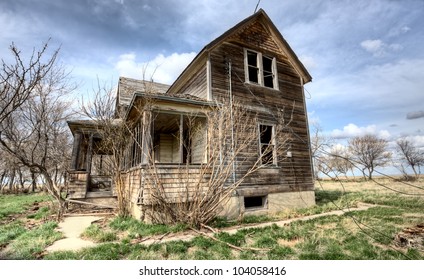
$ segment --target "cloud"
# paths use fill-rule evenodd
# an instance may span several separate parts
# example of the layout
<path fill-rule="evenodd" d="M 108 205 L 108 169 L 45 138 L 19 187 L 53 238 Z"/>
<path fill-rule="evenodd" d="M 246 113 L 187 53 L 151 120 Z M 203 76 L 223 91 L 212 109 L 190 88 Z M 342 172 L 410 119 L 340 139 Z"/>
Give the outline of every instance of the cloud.
<path fill-rule="evenodd" d="M 365 40 L 360 43 L 361 47 L 368 52 L 372 54 L 376 57 L 382 57 L 386 55 L 391 51 L 398 51 L 402 49 L 403 47 L 399 44 L 391 44 L 389 45 L 385 43 L 381 40 Z"/>
<path fill-rule="evenodd" d="M 410 135 L 405 137 L 401 137 L 396 140 L 405 139 L 409 141 L 415 146 L 421 149 L 424 148 L 424 135 Z"/>
<path fill-rule="evenodd" d="M 424 111 L 420 110 L 420 111 L 409 112 L 406 117 L 409 120 L 415 119 L 422 118 L 424 117 Z"/>
<path fill-rule="evenodd" d="M 118 60 L 115 64 L 115 68 L 121 76 L 138 79 L 155 80 L 153 81 L 168 84 L 172 84 L 175 80 L 193 59 L 197 53 L 192 52 L 190 53 L 174 53 L 168 56 L 161 54 L 157 55 L 154 59 L 149 61 L 139 62 L 135 59 L 137 58 L 135 53 L 128 53 L 120 55 Z"/>
<path fill-rule="evenodd" d="M 299 58 L 300 60 L 306 68 L 310 70 L 313 69 L 317 68 L 318 65 L 316 60 L 313 57 L 309 56 L 302 56 Z"/>
<path fill-rule="evenodd" d="M 386 130 L 377 130 L 377 126 L 375 125 L 371 125 L 364 127 L 359 127 L 356 125 L 351 123 L 346 126 L 343 127 L 343 130 L 335 129 L 330 133 L 333 138 L 340 139 L 350 138 L 354 137 L 361 136 L 368 134 L 373 134 L 384 139 L 388 139 L 390 137 L 390 133 Z"/>
<path fill-rule="evenodd" d="M 384 43 L 380 40 L 368 40 L 361 42 L 361 47 L 362 47 L 367 51 L 373 53 L 377 52 L 378 51 L 382 48 L 383 44 Z"/>
<path fill-rule="evenodd" d="M 410 31 L 412 29 L 408 26 L 404 25 L 403 26 L 399 26 L 392 28 L 389 32 L 388 36 L 391 37 L 396 37 L 406 33 Z"/>
<path fill-rule="evenodd" d="M 406 137 L 409 139 L 418 147 L 420 148 L 424 148 L 424 135 L 418 135 L 414 136 Z"/>

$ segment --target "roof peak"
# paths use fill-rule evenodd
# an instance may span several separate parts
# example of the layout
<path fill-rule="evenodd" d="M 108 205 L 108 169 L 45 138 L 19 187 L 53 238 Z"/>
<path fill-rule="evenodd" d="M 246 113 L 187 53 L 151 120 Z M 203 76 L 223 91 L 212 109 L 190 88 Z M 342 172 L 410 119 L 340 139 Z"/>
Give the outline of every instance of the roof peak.
<path fill-rule="evenodd" d="M 121 81 L 123 82 L 127 81 L 131 82 L 140 83 L 148 83 L 153 84 L 167 86 L 171 86 L 168 84 L 162 83 L 153 81 L 153 80 L 138 79 L 132 78 L 121 76 L 119 78 L 120 83 Z"/>

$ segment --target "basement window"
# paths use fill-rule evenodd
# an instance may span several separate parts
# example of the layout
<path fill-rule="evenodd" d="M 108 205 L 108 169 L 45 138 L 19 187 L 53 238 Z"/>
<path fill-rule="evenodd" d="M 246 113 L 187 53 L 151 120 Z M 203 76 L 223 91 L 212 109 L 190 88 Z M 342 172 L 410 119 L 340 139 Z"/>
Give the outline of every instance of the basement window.
<path fill-rule="evenodd" d="M 267 196 L 254 196 L 250 197 L 244 197 L 244 208 L 247 210 L 259 208 L 264 208 L 266 204 Z"/>
<path fill-rule="evenodd" d="M 254 51 L 245 49 L 245 77 L 247 82 L 260 85 L 266 87 L 271 88 L 278 89 L 277 69 L 276 65 L 276 61 L 275 57 L 266 56 L 259 52 Z"/>

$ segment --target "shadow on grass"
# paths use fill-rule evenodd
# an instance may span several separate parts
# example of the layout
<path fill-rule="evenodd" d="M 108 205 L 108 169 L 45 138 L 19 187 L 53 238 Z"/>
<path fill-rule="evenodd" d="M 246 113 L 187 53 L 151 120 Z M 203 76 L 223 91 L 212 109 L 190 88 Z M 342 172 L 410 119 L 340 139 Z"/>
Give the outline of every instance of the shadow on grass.
<path fill-rule="evenodd" d="M 340 199 L 345 195 L 349 193 L 347 192 L 346 192 L 338 190 L 316 190 L 315 193 L 316 205 L 319 206 L 325 205 L 325 204 L 336 201 Z"/>

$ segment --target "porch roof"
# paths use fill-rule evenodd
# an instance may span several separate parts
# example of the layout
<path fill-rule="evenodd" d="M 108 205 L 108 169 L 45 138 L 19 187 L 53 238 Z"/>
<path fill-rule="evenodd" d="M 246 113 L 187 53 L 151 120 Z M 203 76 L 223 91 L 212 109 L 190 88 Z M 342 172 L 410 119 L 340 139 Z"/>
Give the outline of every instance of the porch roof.
<path fill-rule="evenodd" d="M 68 127 L 70 128 L 72 135 L 73 133 L 74 136 L 75 132 L 92 133 L 96 134 L 102 126 L 99 121 L 88 119 L 82 119 L 78 120 L 71 120 L 67 121 Z M 122 119 L 114 119 L 112 122 L 117 124 L 118 122 L 122 122 Z"/>
<path fill-rule="evenodd" d="M 137 100 L 148 99 L 161 102 L 165 102 L 172 103 L 180 105 L 185 105 L 193 107 L 204 108 L 213 107 L 217 105 L 214 102 L 202 100 L 190 95 L 186 98 L 169 95 L 156 95 L 148 94 L 140 92 L 135 92 L 129 106 L 129 109 L 126 114 L 125 119 L 127 120 L 133 109 L 134 105 Z"/>

